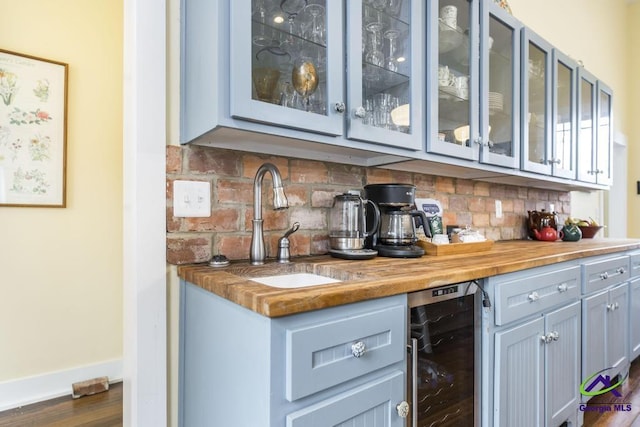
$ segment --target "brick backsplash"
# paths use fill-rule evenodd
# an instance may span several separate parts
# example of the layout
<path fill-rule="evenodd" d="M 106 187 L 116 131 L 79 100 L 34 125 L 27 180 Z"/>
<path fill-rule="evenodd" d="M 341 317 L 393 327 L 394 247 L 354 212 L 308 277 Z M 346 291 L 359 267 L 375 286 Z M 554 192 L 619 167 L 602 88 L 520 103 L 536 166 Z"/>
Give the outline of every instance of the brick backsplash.
<path fill-rule="evenodd" d="M 441 202 L 444 210 L 443 223 L 449 225 L 472 226 L 494 241 L 526 238 L 525 221 L 528 210 L 547 209 L 551 202 L 559 214 L 570 213 L 570 193 L 414 173 L 258 154 L 190 145 L 188 146 L 167 146 L 166 172 L 167 182 L 167 261 L 172 264 L 207 262 L 214 254 L 224 254 L 230 259 L 248 259 L 251 239 L 251 220 L 253 216 L 253 180 L 255 172 L 262 163 L 271 162 L 280 169 L 289 203 L 289 210 L 272 211 L 270 175 L 266 174 L 263 189 L 263 211 L 265 238 L 268 256 L 275 256 L 278 240 L 295 220 L 301 223 L 300 230 L 290 236 L 292 256 L 324 254 L 328 249 L 328 213 L 333 201 L 333 196 L 354 189 L 361 189 L 368 183 L 404 183 L 416 185 L 418 198 L 435 198 Z M 177 218 L 173 216 L 172 188 L 174 180 L 206 181 L 211 183 L 212 212 L 209 218 Z M 495 199 L 502 200 L 503 218 L 495 217 Z"/>

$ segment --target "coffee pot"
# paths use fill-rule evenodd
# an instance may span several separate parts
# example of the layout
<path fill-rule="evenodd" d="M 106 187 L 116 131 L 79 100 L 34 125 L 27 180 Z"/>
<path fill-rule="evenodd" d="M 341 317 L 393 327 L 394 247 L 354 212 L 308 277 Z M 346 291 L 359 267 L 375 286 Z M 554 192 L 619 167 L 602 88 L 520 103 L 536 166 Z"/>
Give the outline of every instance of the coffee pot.
<path fill-rule="evenodd" d="M 334 196 L 333 206 L 330 212 L 329 219 L 329 241 L 331 249 L 340 250 L 356 250 L 363 249 L 365 245 L 365 239 L 379 228 L 380 212 L 376 204 L 369 200 L 362 199 L 357 192 L 350 192 Z M 370 222 L 367 227 L 366 205 L 371 206 L 369 218 L 371 218 Z"/>

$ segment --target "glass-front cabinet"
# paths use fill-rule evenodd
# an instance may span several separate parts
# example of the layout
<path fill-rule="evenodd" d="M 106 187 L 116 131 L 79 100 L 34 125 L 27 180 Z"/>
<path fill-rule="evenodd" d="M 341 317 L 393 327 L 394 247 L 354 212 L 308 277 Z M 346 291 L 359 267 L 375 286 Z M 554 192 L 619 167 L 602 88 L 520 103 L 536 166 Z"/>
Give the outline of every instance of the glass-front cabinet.
<path fill-rule="evenodd" d="M 576 62 L 556 49 L 553 50 L 553 102 L 552 143 L 552 175 L 576 180 L 577 113 L 577 74 L 578 66 Z"/>
<path fill-rule="evenodd" d="M 428 125 L 427 150 L 430 152 L 514 168 L 519 166 L 518 86 L 519 82 L 520 23 L 492 1 L 470 2 L 466 0 L 440 0 L 428 2 L 427 18 L 430 25 L 428 39 L 433 40 L 427 53 L 429 58 L 427 71 L 431 101 L 427 108 Z"/>
<path fill-rule="evenodd" d="M 347 137 L 351 139 L 363 140 L 421 150 L 423 149 L 424 81 L 422 70 L 424 43 L 424 6 L 421 0 L 363 0 L 365 1 L 346 1 L 347 15 L 347 101 L 349 107 Z"/>
<path fill-rule="evenodd" d="M 522 168 L 528 171 L 542 173 L 550 175 L 552 164 L 551 142 L 552 78 L 552 46 L 526 27 L 523 31 L 522 44 L 522 134 L 523 159 Z"/>
<path fill-rule="evenodd" d="M 232 117 L 318 133 L 414 149 L 422 149 L 422 83 L 419 71 L 422 48 L 422 1 L 380 0 L 354 1 L 345 2 L 322 0 L 245 0 L 230 2 L 232 28 L 251 31 L 232 31 L 230 35 L 231 86 L 230 113 Z M 346 36 L 343 23 L 346 12 Z"/>
<path fill-rule="evenodd" d="M 578 95 L 577 99 L 578 119 L 577 174 L 578 180 L 597 184 L 610 185 L 612 178 L 611 170 L 613 134 L 612 129 L 612 90 L 581 67 L 578 70 Z"/>

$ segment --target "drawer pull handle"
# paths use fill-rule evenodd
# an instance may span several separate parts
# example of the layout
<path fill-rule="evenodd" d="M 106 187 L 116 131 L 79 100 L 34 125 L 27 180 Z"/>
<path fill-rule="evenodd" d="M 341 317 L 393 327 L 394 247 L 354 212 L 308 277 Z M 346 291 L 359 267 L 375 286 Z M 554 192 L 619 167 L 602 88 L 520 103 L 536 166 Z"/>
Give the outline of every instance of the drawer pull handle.
<path fill-rule="evenodd" d="M 623 268 L 625 267 L 620 267 L 617 271 L 619 274 L 623 274 L 627 271 Z"/>
<path fill-rule="evenodd" d="M 540 299 L 540 297 L 538 293 L 535 291 L 528 295 L 528 298 L 530 302 L 534 302 Z"/>
<path fill-rule="evenodd" d="M 405 418 L 408 416 L 409 412 L 409 404 L 405 401 L 401 401 L 396 407 L 396 409 L 398 414 L 401 418 Z"/>
<path fill-rule="evenodd" d="M 366 351 L 366 347 L 364 342 L 360 341 L 359 341 L 351 345 L 351 348 L 352 354 L 355 358 L 359 358 L 364 355 Z"/>
<path fill-rule="evenodd" d="M 600 277 L 603 281 L 604 280 L 608 279 L 609 275 L 608 276 L 608 272 L 605 272 L 600 275 Z"/>
<path fill-rule="evenodd" d="M 565 283 L 561 283 L 563 284 L 558 285 L 558 290 L 560 293 L 564 293 L 564 292 L 568 291 L 568 285 Z"/>

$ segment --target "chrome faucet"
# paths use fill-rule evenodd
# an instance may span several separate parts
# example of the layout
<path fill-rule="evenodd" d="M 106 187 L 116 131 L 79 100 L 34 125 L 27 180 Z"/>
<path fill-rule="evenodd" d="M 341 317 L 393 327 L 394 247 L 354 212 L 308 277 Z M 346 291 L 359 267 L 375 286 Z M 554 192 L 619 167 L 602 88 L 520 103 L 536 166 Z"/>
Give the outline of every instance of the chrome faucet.
<path fill-rule="evenodd" d="M 255 265 L 264 264 L 266 258 L 263 229 L 262 208 L 262 181 L 266 172 L 271 173 L 274 195 L 273 200 L 274 210 L 284 209 L 288 208 L 288 202 L 283 187 L 281 176 L 277 167 L 270 163 L 265 163 L 257 169 L 254 181 L 254 218 L 252 221 L 252 237 L 250 251 L 250 264 Z"/>

